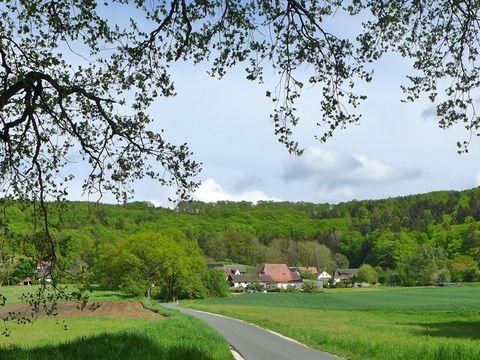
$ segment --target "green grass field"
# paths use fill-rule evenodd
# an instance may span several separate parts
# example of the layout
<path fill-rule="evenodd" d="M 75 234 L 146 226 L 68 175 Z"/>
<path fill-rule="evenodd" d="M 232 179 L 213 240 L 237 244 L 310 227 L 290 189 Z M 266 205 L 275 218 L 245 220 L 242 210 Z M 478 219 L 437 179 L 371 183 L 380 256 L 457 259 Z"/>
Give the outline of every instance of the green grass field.
<path fill-rule="evenodd" d="M 35 293 L 40 286 L 34 285 L 32 286 L 6 286 L 0 287 L 0 295 L 6 296 L 6 305 L 16 304 L 20 302 L 20 298 L 22 294 L 31 293 Z M 121 301 L 131 299 L 133 298 L 131 296 L 127 296 L 120 291 L 100 290 L 95 290 L 87 293 L 89 297 L 89 301 Z M 61 285 L 69 291 L 75 290 L 77 289 L 75 285 Z"/>
<path fill-rule="evenodd" d="M 182 302 L 189 307 L 214 312 L 242 319 L 279 332 L 315 348 L 333 353 L 348 359 L 433 359 L 437 360 L 480 359 L 480 283 L 447 288 L 394 288 L 327 290 L 318 294 L 287 293 L 251 294 L 233 296 L 229 298 Z"/>
<path fill-rule="evenodd" d="M 191 359 L 206 360 L 231 360 L 232 356 L 227 343 L 218 333 L 202 322 L 177 312 L 165 309 L 153 301 L 145 301 L 144 306 L 165 315 L 158 320 L 123 320 L 112 317 L 84 316 L 61 318 L 41 317 L 31 324 L 8 324 L 12 334 L 7 337 L 0 335 L 0 360 L 44 359 L 54 360 L 73 359 L 154 359 L 177 360 Z M 90 298 L 95 301 L 120 300 L 124 298 L 120 292 L 93 292 Z M 16 298 L 26 289 L 18 287 L 1 287 L 0 292 L 8 296 L 11 304 L 16 302 Z"/>

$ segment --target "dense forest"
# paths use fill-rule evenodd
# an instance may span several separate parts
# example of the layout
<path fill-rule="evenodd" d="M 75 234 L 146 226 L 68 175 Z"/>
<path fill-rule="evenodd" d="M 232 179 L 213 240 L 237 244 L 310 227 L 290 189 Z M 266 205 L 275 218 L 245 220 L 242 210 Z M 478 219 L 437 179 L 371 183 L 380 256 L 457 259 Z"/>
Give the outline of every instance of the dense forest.
<path fill-rule="evenodd" d="M 480 187 L 460 192 L 447 191 L 379 200 L 351 201 L 335 205 L 300 202 L 261 202 L 254 204 L 247 202 L 230 202 L 204 203 L 196 201 L 179 203 L 175 209 L 155 208 L 151 203 L 137 202 L 121 205 L 75 202 L 49 205 L 51 229 L 55 242 L 59 264 L 69 274 L 90 273 L 98 282 L 110 272 L 118 273 L 105 258 L 114 259 L 122 246 L 133 251 L 129 243 L 145 247 L 145 252 L 154 247 L 141 239 L 158 236 L 171 251 L 195 256 L 197 263 L 204 262 L 202 255 L 213 260 L 238 262 L 254 266 L 262 263 L 284 262 L 292 266 L 313 266 L 330 271 L 337 267 L 358 267 L 364 263 L 374 266 L 382 283 L 408 285 L 429 284 L 444 280 L 473 281 L 479 278 L 478 262 L 480 258 Z M 42 258 L 42 229 L 32 219 L 32 204 L 3 199 L 1 206 L 0 252 L 1 257 L 0 278 L 3 283 L 16 281 L 24 274 L 17 269 L 26 268 L 25 262 L 32 262 Z M 117 287 L 122 284 L 104 279 L 104 283 Z M 172 249 L 176 244 L 184 244 L 182 249 Z M 191 295 L 204 290 L 192 289 Z M 118 269 L 129 268 L 120 265 L 116 262 Z M 190 264 L 179 269 L 196 267 Z M 167 243 L 168 239 L 174 239 L 173 243 Z M 133 278 L 132 284 L 140 283 Z"/>

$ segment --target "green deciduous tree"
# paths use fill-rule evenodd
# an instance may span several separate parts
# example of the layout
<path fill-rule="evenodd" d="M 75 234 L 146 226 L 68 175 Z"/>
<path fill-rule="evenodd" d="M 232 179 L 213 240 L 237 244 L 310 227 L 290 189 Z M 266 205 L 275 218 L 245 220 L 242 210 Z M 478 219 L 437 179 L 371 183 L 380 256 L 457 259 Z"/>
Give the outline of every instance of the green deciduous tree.
<path fill-rule="evenodd" d="M 292 263 L 304 266 L 314 266 L 318 269 L 322 269 L 329 270 L 335 267 L 332 256 L 331 250 L 326 246 L 314 241 L 305 241 L 303 242 L 298 242 L 298 257 L 297 261 Z"/>
<path fill-rule="evenodd" d="M 36 268 L 36 264 L 34 260 L 30 258 L 21 257 L 21 258 L 16 259 L 13 269 L 12 273 L 10 274 L 9 281 L 14 284 L 16 284 L 27 277 L 35 278 Z"/>
<path fill-rule="evenodd" d="M 344 268 L 342 269 L 349 268 L 350 266 L 350 264 L 348 258 L 344 255 L 340 253 L 336 253 L 333 257 L 335 268 Z"/>
<path fill-rule="evenodd" d="M 402 258 L 408 257 L 416 252 L 417 248 L 417 244 L 408 233 L 402 232 L 399 233 L 385 232 L 377 239 L 374 245 L 375 253 L 379 264 L 383 267 L 394 268 L 399 263 Z"/>
<path fill-rule="evenodd" d="M 220 234 L 216 237 L 207 241 L 206 250 L 206 254 L 218 260 L 231 259 L 237 262 L 249 264 L 256 264 L 264 260 L 264 254 L 265 250 L 256 237 L 249 233 L 242 231 L 228 231 Z"/>
<path fill-rule="evenodd" d="M 477 281 L 480 277 L 480 272 L 477 261 L 475 261 L 472 257 L 465 255 L 459 255 L 452 259 L 449 263 L 449 267 L 452 277 L 452 281 Z"/>
<path fill-rule="evenodd" d="M 465 231 L 462 232 L 463 245 L 462 248 L 463 252 L 467 253 L 472 256 L 480 256 L 480 228 L 478 224 L 474 222 L 472 217 L 469 216 L 465 219 L 466 221 Z"/>
<path fill-rule="evenodd" d="M 356 281 L 359 282 L 365 282 L 370 284 L 377 283 L 378 281 L 378 274 L 377 272 L 371 265 L 367 264 L 362 264 L 359 269 L 358 273 L 356 275 Z"/>
<path fill-rule="evenodd" d="M 202 274 L 202 283 L 206 288 L 209 296 L 214 297 L 224 297 L 228 295 L 229 289 L 228 284 L 225 280 L 225 276 L 223 272 L 216 269 L 209 269 L 211 268 L 205 270 Z"/>
<path fill-rule="evenodd" d="M 153 288 L 158 288 L 162 297 L 167 301 L 179 296 L 188 297 L 202 297 L 206 296 L 206 290 L 201 281 L 202 274 L 206 267 L 200 252 L 196 244 L 188 241 L 183 234 L 177 231 L 166 231 L 161 233 L 145 232 L 130 236 L 105 246 L 102 252 L 103 255 L 98 268 L 97 273 L 105 286 L 112 288 L 121 288 L 134 295 L 143 295 L 150 297 Z"/>
<path fill-rule="evenodd" d="M 398 267 L 399 275 L 402 285 L 412 286 L 413 285 L 429 285 L 450 280 L 450 273 L 448 269 L 448 263 L 446 254 L 444 250 L 440 248 L 432 247 L 431 245 L 425 244 L 426 245 L 419 246 L 415 254 L 408 255 L 399 262 Z"/>
<path fill-rule="evenodd" d="M 347 256 L 352 266 L 359 266 L 363 262 L 362 255 L 362 247 L 365 240 L 361 233 L 358 231 L 351 231 L 343 233 L 342 239 L 340 243 L 340 248 L 341 252 Z"/>

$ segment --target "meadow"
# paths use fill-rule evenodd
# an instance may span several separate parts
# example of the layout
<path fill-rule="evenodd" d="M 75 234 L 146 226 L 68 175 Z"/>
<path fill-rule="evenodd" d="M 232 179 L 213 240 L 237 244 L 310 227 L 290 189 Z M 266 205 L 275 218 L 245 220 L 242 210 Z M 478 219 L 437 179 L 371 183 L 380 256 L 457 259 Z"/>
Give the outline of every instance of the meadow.
<path fill-rule="evenodd" d="M 359 360 L 372 359 L 433 359 L 437 360 L 480 359 L 480 283 L 455 287 L 437 288 L 433 287 L 411 288 L 339 289 L 327 289 L 317 294 L 290 293 L 246 294 L 223 299 L 211 299 L 200 301 L 183 301 L 182 305 L 193 308 L 217 313 L 245 320 L 286 335 L 314 348 L 332 353 L 347 359 Z"/>
<path fill-rule="evenodd" d="M 205 360 L 231 360 L 232 356 L 227 343 L 219 334 L 201 321 L 162 307 L 155 301 L 143 300 L 144 307 L 160 314 L 154 319 L 123 318 L 115 316 L 91 316 L 87 314 L 72 316 L 62 316 L 61 311 L 58 317 L 40 317 L 32 323 L 23 324 L 7 323 L 12 333 L 8 336 L 0 336 L 0 360 L 16 359 L 153 359 L 176 360 L 192 359 Z M 92 301 L 119 301 L 126 302 L 135 300 L 126 298 L 121 292 L 96 291 L 91 294 Z M 9 305 L 17 303 L 17 297 L 26 289 L 18 287 L 1 287 L 0 292 L 7 296 Z"/>
<path fill-rule="evenodd" d="M 38 290 L 38 285 L 28 286 L 29 287 L 21 286 L 6 286 L 0 287 L 0 295 L 3 295 L 6 299 L 5 305 L 17 304 L 17 303 L 21 302 L 21 298 L 23 294 L 34 293 Z M 134 299 L 134 297 L 126 294 L 120 291 L 102 290 L 93 288 L 93 290 L 86 293 L 90 302 L 99 301 L 103 302 L 106 301 L 121 301 Z M 67 291 L 77 290 L 78 289 L 75 285 L 69 284 L 71 285 L 61 285 L 61 288 Z"/>

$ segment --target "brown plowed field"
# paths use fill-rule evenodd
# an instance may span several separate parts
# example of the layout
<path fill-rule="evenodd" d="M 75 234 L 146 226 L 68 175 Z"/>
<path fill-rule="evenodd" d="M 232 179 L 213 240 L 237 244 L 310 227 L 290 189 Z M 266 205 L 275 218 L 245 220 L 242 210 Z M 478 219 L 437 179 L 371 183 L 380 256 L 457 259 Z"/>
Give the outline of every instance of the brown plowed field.
<path fill-rule="evenodd" d="M 59 303 L 57 306 L 57 313 L 56 317 L 76 317 L 80 316 L 99 317 L 112 317 L 120 319 L 161 319 L 162 316 L 143 307 L 140 302 L 102 302 L 97 309 L 93 310 L 88 306 L 81 310 L 77 308 L 77 304 L 72 302 L 65 303 Z M 9 312 L 17 314 L 21 313 L 28 317 L 31 313 L 25 304 L 16 304 L 0 308 L 0 318 L 6 318 Z M 45 311 L 40 311 L 38 316 L 45 316 Z"/>

